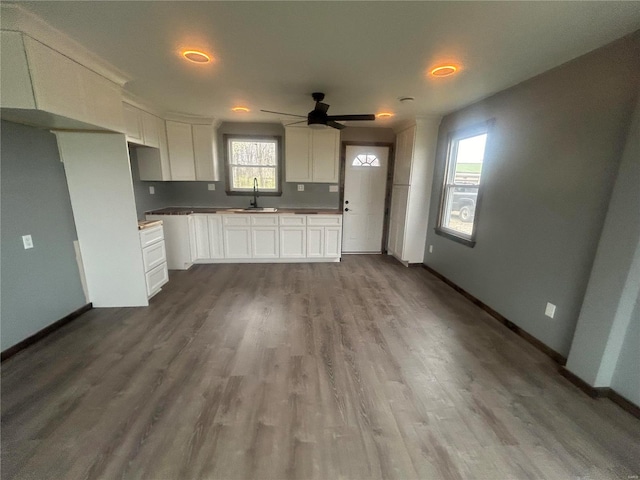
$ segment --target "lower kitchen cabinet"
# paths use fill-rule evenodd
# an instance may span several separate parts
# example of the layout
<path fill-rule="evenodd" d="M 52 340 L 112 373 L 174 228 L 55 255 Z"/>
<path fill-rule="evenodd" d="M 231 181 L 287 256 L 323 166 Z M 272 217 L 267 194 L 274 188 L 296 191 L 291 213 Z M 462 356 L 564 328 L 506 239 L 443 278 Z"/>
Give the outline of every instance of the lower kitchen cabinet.
<path fill-rule="evenodd" d="M 305 262 L 338 262 L 341 256 L 342 215 L 258 214 L 193 214 L 189 215 L 147 215 L 147 220 L 166 218 L 165 225 L 167 248 L 167 260 L 169 269 L 187 269 L 194 263 Z"/>
<path fill-rule="evenodd" d="M 168 282 L 168 273 L 166 253 L 163 229 L 162 224 L 139 231 L 142 252 L 147 292 L 148 299 L 160 291 L 162 286 Z"/>
<path fill-rule="evenodd" d="M 222 234 L 222 220 L 219 215 L 193 214 L 194 234 L 194 241 L 195 249 L 194 260 L 202 260 L 216 258 L 224 258 Z"/>

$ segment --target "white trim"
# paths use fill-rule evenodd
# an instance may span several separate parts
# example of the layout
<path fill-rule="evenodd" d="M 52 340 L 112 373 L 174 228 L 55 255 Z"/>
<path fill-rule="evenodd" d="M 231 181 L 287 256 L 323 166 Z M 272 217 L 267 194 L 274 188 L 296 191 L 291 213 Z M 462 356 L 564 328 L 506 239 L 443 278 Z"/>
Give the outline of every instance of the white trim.
<path fill-rule="evenodd" d="M 281 258 L 277 259 L 273 258 L 238 258 L 216 259 L 196 260 L 193 264 L 237 264 L 241 263 L 245 264 L 258 263 L 331 263 L 340 262 L 340 257 L 311 258 L 306 257 L 302 258 Z"/>
<path fill-rule="evenodd" d="M 109 80 L 121 86 L 130 81 L 131 77 L 86 48 L 75 40 L 51 26 L 37 16 L 18 5 L 2 3 L 0 7 L 1 30 L 18 31 L 46 45 L 54 50 Z"/>

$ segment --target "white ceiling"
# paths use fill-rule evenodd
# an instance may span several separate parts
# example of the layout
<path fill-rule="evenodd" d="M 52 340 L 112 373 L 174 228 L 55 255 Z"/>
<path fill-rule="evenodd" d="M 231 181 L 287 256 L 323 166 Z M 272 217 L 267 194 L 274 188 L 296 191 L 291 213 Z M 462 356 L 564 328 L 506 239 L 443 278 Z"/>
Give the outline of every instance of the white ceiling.
<path fill-rule="evenodd" d="M 447 113 L 534 76 L 640 28 L 640 2 L 399 2 L 393 1 L 317 2 L 178 2 L 58 1 L 54 2 L 17 2 L 130 76 L 125 89 L 167 112 L 209 116 L 224 120 L 278 121 L 278 116 L 259 112 L 261 108 L 305 115 L 313 106 L 311 91 L 323 91 L 330 106 L 329 114 L 374 113 L 385 110 L 397 113 L 392 121 L 375 120 L 378 127 L 409 116 Z M 193 65 L 181 59 L 177 52 L 186 47 L 205 49 L 216 58 L 212 65 Z M 463 70 L 455 77 L 435 79 L 425 74 L 430 67 L 443 61 L 460 64 Z M 238 103 L 252 108 L 250 114 L 235 114 L 229 109 Z M 399 104 L 400 96 L 415 96 L 412 104 Z"/>

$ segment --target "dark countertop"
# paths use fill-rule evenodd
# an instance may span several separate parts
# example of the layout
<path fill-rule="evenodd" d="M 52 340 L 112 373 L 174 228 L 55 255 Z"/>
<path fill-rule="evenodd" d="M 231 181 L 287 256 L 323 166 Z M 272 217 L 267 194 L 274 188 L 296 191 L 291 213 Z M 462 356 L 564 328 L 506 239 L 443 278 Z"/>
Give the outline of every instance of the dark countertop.
<path fill-rule="evenodd" d="M 338 209 L 315 209 L 303 208 L 299 209 L 295 208 L 277 208 L 277 211 L 267 211 L 245 210 L 241 208 L 223 207 L 219 208 L 213 207 L 168 207 L 160 209 L 144 212 L 150 215 L 176 215 L 203 214 L 292 214 L 299 214 L 303 215 L 316 214 L 342 214 L 343 212 Z"/>

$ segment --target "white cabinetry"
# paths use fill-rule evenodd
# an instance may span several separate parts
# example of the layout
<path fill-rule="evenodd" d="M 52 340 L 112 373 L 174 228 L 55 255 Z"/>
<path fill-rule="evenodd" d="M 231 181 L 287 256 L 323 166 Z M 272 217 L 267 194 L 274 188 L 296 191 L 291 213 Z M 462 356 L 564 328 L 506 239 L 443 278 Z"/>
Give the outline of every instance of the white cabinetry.
<path fill-rule="evenodd" d="M 222 234 L 222 220 L 220 215 L 210 214 L 193 214 L 195 245 L 194 261 L 219 258 L 224 258 Z"/>
<path fill-rule="evenodd" d="M 387 252 L 406 264 L 423 262 L 434 166 L 437 136 L 440 118 L 418 119 L 415 124 L 398 132 L 396 140 L 397 151 L 395 160 Z"/>
<path fill-rule="evenodd" d="M 307 235 L 306 216 L 300 215 L 281 215 L 279 219 L 280 229 L 279 227 L 280 237 L 280 257 L 286 259 L 307 258 Z"/>
<path fill-rule="evenodd" d="M 166 121 L 167 138 L 172 181 L 182 181 L 195 180 L 195 170 L 194 155 L 191 124 L 171 121 Z"/>
<path fill-rule="evenodd" d="M 191 181 L 197 180 L 202 181 L 219 181 L 219 170 L 217 164 L 215 129 L 212 125 L 194 125 L 187 123 L 166 120 L 166 127 L 167 139 L 172 180 Z"/>
<path fill-rule="evenodd" d="M 342 224 L 342 216 L 336 215 L 309 215 L 307 221 L 307 256 L 311 258 L 339 258 L 341 254 Z"/>
<path fill-rule="evenodd" d="M 329 183 L 339 183 L 339 153 L 340 135 L 338 130 L 334 129 L 317 130 L 306 127 L 285 127 L 285 158 L 286 182 Z"/>
<path fill-rule="evenodd" d="M 162 224 L 151 228 L 140 230 L 140 242 L 142 250 L 143 260 L 147 290 L 147 296 L 150 298 L 159 292 L 162 286 L 168 282 L 168 276 L 165 245 Z"/>
<path fill-rule="evenodd" d="M 164 128 L 164 121 L 150 113 L 136 107 L 123 101 L 122 107 L 126 132 L 126 137 L 128 142 L 155 148 L 159 148 L 161 141 L 161 135 L 160 130 Z"/>
<path fill-rule="evenodd" d="M 2 52 L 0 69 L 2 76 L 2 96 L 0 102 L 3 109 L 3 119 L 18 121 L 51 128 L 84 130 L 97 128 L 120 132 L 124 132 L 124 124 L 121 100 L 121 89 L 118 85 L 51 48 L 19 32 L 11 31 L 1 31 Z"/>
<path fill-rule="evenodd" d="M 167 268 L 173 270 L 186 270 L 191 266 L 194 260 L 195 252 L 193 237 L 194 237 L 194 220 L 192 215 L 146 215 L 147 220 L 163 220 L 165 244 L 167 257 Z"/>
<path fill-rule="evenodd" d="M 225 258 L 234 259 L 247 259 L 252 257 L 251 226 L 251 219 L 249 215 L 222 215 L 224 252 Z"/>
<path fill-rule="evenodd" d="M 251 230 L 252 258 L 279 258 L 279 226 L 278 215 L 255 215 L 251 217 Z"/>

